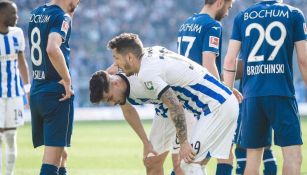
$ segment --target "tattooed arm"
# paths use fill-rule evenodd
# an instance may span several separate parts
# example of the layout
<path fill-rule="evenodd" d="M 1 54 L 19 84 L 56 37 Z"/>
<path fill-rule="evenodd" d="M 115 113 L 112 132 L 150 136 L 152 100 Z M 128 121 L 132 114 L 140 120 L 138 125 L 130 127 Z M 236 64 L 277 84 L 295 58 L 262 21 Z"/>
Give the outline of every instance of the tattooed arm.
<path fill-rule="evenodd" d="M 186 141 L 187 141 L 187 129 L 186 125 L 185 116 L 183 108 L 174 92 L 171 88 L 169 88 L 162 94 L 161 99 L 162 101 L 168 108 L 170 116 L 173 121 L 177 131 L 177 134 L 180 144 Z"/>
<path fill-rule="evenodd" d="M 180 150 L 179 152 L 180 156 L 185 162 L 190 163 L 194 160 L 195 156 L 195 153 L 192 148 L 188 141 L 187 136 L 187 130 L 185 116 L 183 108 L 174 92 L 171 88 L 169 88 L 162 91 L 161 99 L 162 101 L 168 108 L 170 116 L 173 121 L 177 131 L 177 136 L 179 140 L 180 144 Z"/>

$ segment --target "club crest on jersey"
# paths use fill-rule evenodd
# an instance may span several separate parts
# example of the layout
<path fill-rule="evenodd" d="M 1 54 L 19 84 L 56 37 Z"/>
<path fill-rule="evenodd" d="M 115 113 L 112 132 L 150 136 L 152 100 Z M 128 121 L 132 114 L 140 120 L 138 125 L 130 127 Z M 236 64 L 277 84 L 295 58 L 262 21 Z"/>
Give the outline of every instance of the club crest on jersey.
<path fill-rule="evenodd" d="M 210 36 L 209 39 L 209 47 L 213 47 L 214 48 L 219 49 L 219 38 L 214 36 Z"/>
<path fill-rule="evenodd" d="M 152 81 L 148 81 L 150 82 L 144 82 L 145 85 L 148 90 L 153 90 L 154 89 Z"/>
<path fill-rule="evenodd" d="M 69 28 L 69 23 L 68 22 L 64 20 L 61 27 L 61 31 L 65 32 L 66 35 Z"/>
<path fill-rule="evenodd" d="M 307 35 L 307 28 L 306 23 L 303 24 L 304 30 L 305 35 Z"/>

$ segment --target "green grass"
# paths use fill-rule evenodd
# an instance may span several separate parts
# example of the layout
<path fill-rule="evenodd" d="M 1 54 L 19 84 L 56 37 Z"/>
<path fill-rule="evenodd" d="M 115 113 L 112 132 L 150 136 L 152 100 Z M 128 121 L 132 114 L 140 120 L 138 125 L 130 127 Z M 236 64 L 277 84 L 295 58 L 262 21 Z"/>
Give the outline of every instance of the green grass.
<path fill-rule="evenodd" d="M 71 175 L 145 175 L 145 169 L 142 163 L 142 157 L 143 147 L 140 141 L 125 121 L 100 121 L 98 122 L 76 122 L 74 127 L 73 144 L 69 151 L 70 156 L 68 162 L 69 171 Z M 16 175 L 34 175 L 39 174 L 39 169 L 41 164 L 42 148 L 36 149 L 32 148 L 31 135 L 31 128 L 29 124 L 27 124 L 18 130 L 18 157 L 15 172 Z M 305 157 L 302 168 L 302 174 L 307 174 L 307 146 L 304 144 L 303 151 L 303 156 Z M 307 117 L 302 118 L 303 137 L 305 144 L 307 141 Z M 278 160 L 279 170 L 279 174 L 281 174 L 281 161 L 282 157 L 280 149 L 278 147 L 274 147 L 275 154 Z M 207 167 L 208 174 L 214 174 L 216 161 L 212 159 Z M 170 155 L 165 163 L 165 174 L 168 175 L 172 169 Z M 146 130 L 149 130 L 150 126 L 150 122 L 146 121 L 145 126 Z"/>

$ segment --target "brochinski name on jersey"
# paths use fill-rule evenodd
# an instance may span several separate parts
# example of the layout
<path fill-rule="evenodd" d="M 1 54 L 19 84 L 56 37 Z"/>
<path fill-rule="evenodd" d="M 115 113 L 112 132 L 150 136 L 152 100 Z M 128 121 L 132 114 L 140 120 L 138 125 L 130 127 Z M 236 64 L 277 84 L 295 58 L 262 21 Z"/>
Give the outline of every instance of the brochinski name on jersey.
<path fill-rule="evenodd" d="M 202 26 L 198 24 L 191 23 L 189 24 L 185 24 L 181 25 L 180 30 L 179 28 L 179 32 L 186 31 L 192 32 L 201 33 Z"/>
<path fill-rule="evenodd" d="M 248 76 L 251 76 L 261 74 L 283 74 L 285 73 L 284 68 L 284 64 L 261 64 L 263 65 L 247 66 L 246 72 Z"/>
<path fill-rule="evenodd" d="M 49 15 L 40 15 L 32 14 L 30 18 L 30 22 L 39 23 L 48 23 L 50 19 L 51 16 Z"/>
<path fill-rule="evenodd" d="M 250 19 L 252 20 L 258 18 L 271 18 L 278 17 L 289 18 L 289 11 L 283 10 L 277 10 L 271 9 L 273 10 L 267 10 L 253 11 L 244 13 L 244 20 L 248 20 Z"/>

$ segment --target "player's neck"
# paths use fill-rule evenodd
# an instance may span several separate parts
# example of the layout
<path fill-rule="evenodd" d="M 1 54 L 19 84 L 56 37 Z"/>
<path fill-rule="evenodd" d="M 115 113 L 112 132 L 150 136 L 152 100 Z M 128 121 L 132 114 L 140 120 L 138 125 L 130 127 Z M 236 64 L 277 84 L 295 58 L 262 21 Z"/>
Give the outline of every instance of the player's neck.
<path fill-rule="evenodd" d="M 9 31 L 9 27 L 4 25 L 0 25 L 0 33 L 3 34 L 7 34 Z"/>
<path fill-rule="evenodd" d="M 53 0 L 49 2 L 48 5 L 56 5 L 60 7 L 64 12 L 65 12 L 69 11 L 66 9 L 67 5 L 66 6 L 65 1 L 61 0 Z"/>
<path fill-rule="evenodd" d="M 216 15 L 216 13 L 213 7 L 211 6 L 205 5 L 200 12 L 200 14 L 208 14 L 211 18 L 215 19 Z"/>

